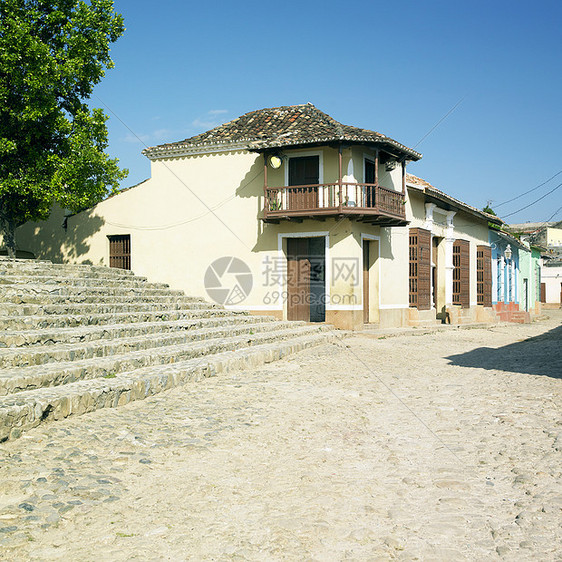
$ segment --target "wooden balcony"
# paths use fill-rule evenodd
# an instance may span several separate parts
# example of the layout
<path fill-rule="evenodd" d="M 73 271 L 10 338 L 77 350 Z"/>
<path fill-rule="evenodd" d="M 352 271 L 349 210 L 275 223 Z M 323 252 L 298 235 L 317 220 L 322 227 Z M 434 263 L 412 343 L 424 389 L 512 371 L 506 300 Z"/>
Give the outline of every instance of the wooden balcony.
<path fill-rule="evenodd" d="M 405 198 L 402 192 L 395 191 L 376 184 L 336 182 L 338 183 L 276 187 L 265 187 L 264 221 L 277 223 L 281 220 L 302 220 L 306 218 L 321 219 L 332 217 L 346 217 L 356 220 L 384 226 L 403 226 L 407 224 L 405 213 Z"/>

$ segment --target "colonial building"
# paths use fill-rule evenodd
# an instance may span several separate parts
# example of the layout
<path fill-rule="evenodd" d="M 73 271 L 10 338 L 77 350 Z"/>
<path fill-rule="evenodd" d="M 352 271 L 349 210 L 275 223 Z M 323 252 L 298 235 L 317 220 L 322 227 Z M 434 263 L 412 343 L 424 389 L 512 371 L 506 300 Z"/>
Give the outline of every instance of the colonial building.
<path fill-rule="evenodd" d="M 506 232 L 490 229 L 490 241 L 492 253 L 492 302 L 494 310 L 502 321 L 530 321 L 531 315 L 540 313 L 540 285 L 541 281 L 540 254 L 536 248 L 531 248 L 529 244 Z"/>
<path fill-rule="evenodd" d="M 488 221 L 501 221 L 453 198 L 420 179 L 406 173 L 407 163 L 419 160 L 422 154 L 378 132 L 343 125 L 310 104 L 257 110 L 187 140 L 152 147 L 143 152 L 151 160 L 151 178 L 76 215 L 66 216 L 59 208 L 47 222 L 26 224 L 18 231 L 19 246 L 39 257 L 59 261 L 85 262 L 131 268 L 137 273 L 198 295 L 208 296 L 230 308 L 240 308 L 287 319 L 328 322 L 342 328 L 360 328 L 365 322 L 388 326 L 401 326 L 439 319 L 456 322 L 486 318 L 491 306 L 491 256 L 488 238 Z"/>

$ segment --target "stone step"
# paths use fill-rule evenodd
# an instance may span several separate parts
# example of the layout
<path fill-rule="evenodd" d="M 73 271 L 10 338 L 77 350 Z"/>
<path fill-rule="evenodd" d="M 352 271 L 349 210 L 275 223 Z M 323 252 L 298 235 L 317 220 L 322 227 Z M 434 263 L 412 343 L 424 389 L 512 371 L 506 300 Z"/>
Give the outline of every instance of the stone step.
<path fill-rule="evenodd" d="M 132 296 L 145 297 L 143 296 L 166 297 L 185 296 L 184 292 L 180 290 L 174 290 L 169 288 L 137 287 L 130 287 L 119 284 L 115 286 L 66 286 L 62 284 L 50 284 L 4 285 L 0 284 L 0 300 L 12 302 L 14 298 L 44 298 L 54 297 L 75 298 L 81 298 L 85 296 L 97 297 L 114 296 L 121 296 L 125 297 Z"/>
<path fill-rule="evenodd" d="M 439 320 L 409 320 L 408 325 L 409 327 L 418 328 L 428 329 L 438 327 L 442 325 L 442 322 Z"/>
<path fill-rule="evenodd" d="M 32 295 L 28 296 L 0 298 L 0 307 L 5 306 L 14 305 L 21 306 L 36 305 L 48 307 L 52 306 L 65 305 L 75 306 L 80 305 L 102 306 L 141 305 L 147 304 L 156 305 L 160 305 L 164 308 L 170 305 L 176 305 L 188 307 L 192 305 L 203 304 L 205 301 L 197 301 L 190 297 L 183 295 L 168 295 L 164 296 L 158 295 L 111 295 L 107 296 L 102 294 L 96 295 L 85 294 L 82 296 L 69 297 L 56 295 Z M 205 302 L 207 307 L 214 306 L 212 303 Z"/>
<path fill-rule="evenodd" d="M 96 303 L 76 303 L 72 302 L 52 304 L 28 303 L 27 304 L 5 303 L 0 302 L 0 316 L 7 315 L 36 315 L 43 314 L 66 315 L 90 313 L 107 313 L 112 314 L 130 312 L 147 312 L 181 310 L 199 310 L 222 309 L 220 305 L 209 303 L 202 300 L 190 300 L 192 297 L 187 297 L 181 302 L 118 302 L 108 303 L 104 302 Z"/>
<path fill-rule="evenodd" d="M 249 313 L 245 311 L 230 311 L 222 308 L 178 309 L 171 309 L 165 310 L 157 306 L 154 310 L 144 311 L 134 311 L 110 313 L 74 314 L 60 314 L 22 315 L 0 316 L 0 330 L 13 331 L 18 331 L 46 329 L 63 329 L 84 326 L 102 326 L 108 324 L 119 323 L 123 325 L 147 322 L 167 322 L 208 318 L 234 318 L 239 316 L 250 317 Z"/>
<path fill-rule="evenodd" d="M 257 322 L 245 324 L 224 324 L 218 327 L 176 331 L 169 333 L 154 334 L 150 338 L 145 335 L 126 337 L 121 337 L 112 340 L 104 339 L 75 343 L 55 343 L 50 345 L 21 348 L 10 348 L 0 349 L 0 370 L 31 366 L 96 358 L 102 358 L 134 352 L 158 349 L 165 353 L 166 348 L 173 346 L 181 346 L 194 342 L 208 339 L 237 337 L 241 334 L 259 334 L 263 332 L 281 331 L 291 329 L 294 322 Z"/>
<path fill-rule="evenodd" d="M 517 323 L 527 324 L 531 323 L 531 316 L 529 312 L 522 310 L 520 311 L 513 311 L 511 314 L 510 322 Z"/>
<path fill-rule="evenodd" d="M 42 275 L 32 276 L 26 276 L 0 275 L 0 288 L 17 288 L 26 287 L 30 285 L 37 285 L 46 286 L 50 288 L 54 286 L 107 287 L 136 288 L 159 289 L 169 289 L 169 285 L 162 283 L 149 283 L 146 278 L 132 277 L 115 278 L 111 277 L 107 278 L 72 276 L 67 275 L 56 278 Z"/>
<path fill-rule="evenodd" d="M 284 341 L 265 342 L 253 347 L 226 351 L 202 358 L 192 359 L 165 365 L 154 366 L 121 373 L 115 377 L 81 381 L 61 386 L 32 390 L 0 398 L 0 441 L 17 438 L 25 431 L 47 421 L 62 419 L 71 415 L 79 415 L 99 409 L 119 406 L 135 400 L 142 399 L 173 387 L 232 370 L 244 368 L 251 368 L 280 359 L 288 355 L 325 342 L 331 338 L 330 331 L 318 331 L 313 334 L 307 334 Z"/>
<path fill-rule="evenodd" d="M 270 330 L 257 333 L 248 326 L 241 326 L 236 334 L 234 329 L 229 336 L 219 329 L 213 332 L 200 331 L 201 340 L 193 340 L 166 346 L 132 351 L 110 356 L 70 360 L 32 366 L 0 370 L 0 396 L 43 387 L 65 385 L 79 380 L 115 376 L 120 373 L 151 366 L 173 364 L 191 359 L 204 357 L 227 351 L 234 351 L 247 347 L 285 341 L 298 337 L 308 336 L 326 332 L 326 326 L 297 325 L 278 330 Z"/>
<path fill-rule="evenodd" d="M 33 260 L 11 260 L 0 257 L 0 275 L 4 272 L 11 272 L 11 274 L 16 274 L 21 273 L 29 275 L 33 275 L 37 273 L 53 277 L 71 274 L 80 274 L 87 277 L 96 276 L 115 278 L 123 278 L 134 277 L 134 273 L 130 270 L 82 264 L 59 264 L 48 262 L 40 262 Z"/>
<path fill-rule="evenodd" d="M 60 344 L 81 343 L 99 340 L 106 340 L 115 338 L 143 336 L 165 333 L 216 327 L 223 325 L 227 322 L 231 325 L 252 323 L 273 322 L 275 317 L 263 316 L 235 315 L 223 316 L 205 318 L 189 318 L 167 321 L 163 320 L 143 322 L 135 322 L 80 326 L 61 328 L 52 328 L 17 330 L 0 332 L 0 348 L 22 348 Z"/>

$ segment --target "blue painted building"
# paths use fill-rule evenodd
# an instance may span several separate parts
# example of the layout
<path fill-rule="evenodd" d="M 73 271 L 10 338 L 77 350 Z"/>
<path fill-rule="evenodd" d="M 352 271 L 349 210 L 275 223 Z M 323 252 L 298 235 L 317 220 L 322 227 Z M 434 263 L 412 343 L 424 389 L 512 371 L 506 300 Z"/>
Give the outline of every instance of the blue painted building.
<path fill-rule="evenodd" d="M 492 307 L 501 319 L 507 321 L 526 322 L 530 321 L 530 313 L 535 311 L 537 299 L 538 284 L 536 271 L 538 267 L 538 261 L 532 258 L 531 249 L 528 245 L 512 235 L 493 229 L 489 229 L 492 263 Z"/>
<path fill-rule="evenodd" d="M 489 235 L 489 240 L 491 248 L 492 258 L 492 304 L 495 305 L 502 303 L 506 305 L 519 303 L 518 270 L 519 272 L 519 251 L 522 244 L 514 237 L 508 234 L 490 228 Z"/>

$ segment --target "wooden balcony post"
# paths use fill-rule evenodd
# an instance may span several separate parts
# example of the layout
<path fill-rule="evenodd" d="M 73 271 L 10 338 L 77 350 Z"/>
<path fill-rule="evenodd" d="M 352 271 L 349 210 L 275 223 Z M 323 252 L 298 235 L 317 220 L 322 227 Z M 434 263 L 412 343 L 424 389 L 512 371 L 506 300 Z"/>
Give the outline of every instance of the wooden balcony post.
<path fill-rule="evenodd" d="M 264 163 L 264 215 L 268 215 L 267 214 L 269 208 L 268 201 L 268 196 L 267 191 L 268 185 L 267 162 L 267 153 L 265 152 L 263 153 Z"/>
<path fill-rule="evenodd" d="M 375 195 L 373 208 L 379 208 L 380 197 L 379 186 L 379 149 L 377 148 L 375 152 L 375 187 L 374 189 Z"/>
<path fill-rule="evenodd" d="M 338 178 L 339 200 L 339 212 L 342 213 L 343 211 L 343 200 L 342 177 L 342 145 L 340 142 L 338 149 Z"/>
<path fill-rule="evenodd" d="M 406 166 L 405 161 L 402 161 L 402 195 L 405 196 L 406 188 L 406 182 L 405 180 L 406 176 L 405 169 L 406 171 Z"/>

